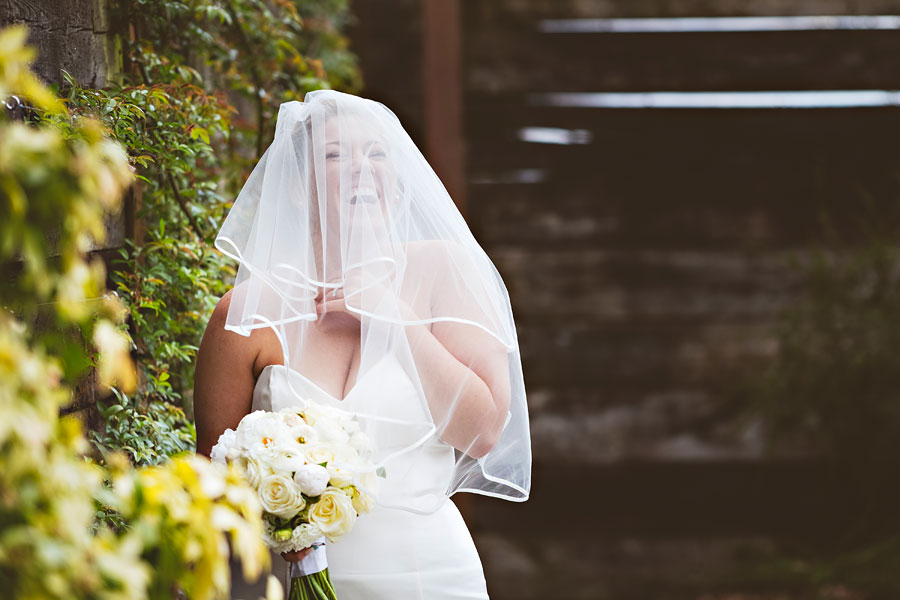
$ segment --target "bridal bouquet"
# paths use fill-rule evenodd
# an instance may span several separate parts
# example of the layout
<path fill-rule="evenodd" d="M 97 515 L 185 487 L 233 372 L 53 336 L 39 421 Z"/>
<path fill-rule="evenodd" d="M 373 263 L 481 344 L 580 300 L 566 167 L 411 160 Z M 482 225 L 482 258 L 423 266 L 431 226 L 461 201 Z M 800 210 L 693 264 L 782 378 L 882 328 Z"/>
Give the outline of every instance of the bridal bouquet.
<path fill-rule="evenodd" d="M 292 563 L 290 600 L 335 598 L 325 561 L 324 538 L 333 543 L 351 531 L 358 515 L 368 512 L 372 506 L 375 480 L 371 460 L 372 448 L 368 437 L 354 418 L 338 410 L 320 404 L 308 403 L 301 408 L 289 408 L 276 412 L 256 411 L 244 416 L 236 430 L 227 429 L 221 436 L 210 454 L 212 461 L 234 463 L 257 493 L 263 509 L 264 539 L 269 547 L 279 553 L 314 548 L 300 563 Z"/>

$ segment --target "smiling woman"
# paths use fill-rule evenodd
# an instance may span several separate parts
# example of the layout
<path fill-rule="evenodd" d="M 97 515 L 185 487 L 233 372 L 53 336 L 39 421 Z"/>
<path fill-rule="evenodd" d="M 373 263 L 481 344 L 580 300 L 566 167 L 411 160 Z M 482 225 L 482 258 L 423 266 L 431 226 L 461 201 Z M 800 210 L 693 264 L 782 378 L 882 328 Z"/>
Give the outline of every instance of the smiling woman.
<path fill-rule="evenodd" d="M 199 450 L 206 452 L 225 428 L 232 428 L 251 410 L 277 410 L 316 402 L 353 415 L 373 443 L 373 461 L 384 477 L 376 489 L 362 481 L 353 483 L 374 494 L 378 506 L 329 552 L 331 576 L 341 600 L 356 598 L 470 598 L 487 597 L 479 557 L 463 521 L 448 496 L 460 490 L 520 501 L 527 499 L 530 483 L 530 447 L 521 364 L 508 296 L 497 270 L 475 241 L 444 187 L 392 113 L 382 104 L 336 92 L 320 91 L 281 106 L 274 142 L 250 176 L 217 238 L 217 247 L 241 263 L 235 288 L 220 302 L 207 329 L 198 357 L 195 398 Z"/>

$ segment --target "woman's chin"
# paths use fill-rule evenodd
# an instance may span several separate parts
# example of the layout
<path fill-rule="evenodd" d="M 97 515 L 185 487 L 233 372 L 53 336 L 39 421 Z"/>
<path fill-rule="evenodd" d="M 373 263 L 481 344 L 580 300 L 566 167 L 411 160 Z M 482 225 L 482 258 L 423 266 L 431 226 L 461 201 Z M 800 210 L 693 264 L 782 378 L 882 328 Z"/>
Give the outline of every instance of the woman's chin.
<path fill-rule="evenodd" d="M 350 331 L 360 329 L 360 320 L 349 314 L 342 312 L 331 312 L 321 315 L 316 321 L 316 327 L 323 332 L 334 332 L 344 330 Z"/>

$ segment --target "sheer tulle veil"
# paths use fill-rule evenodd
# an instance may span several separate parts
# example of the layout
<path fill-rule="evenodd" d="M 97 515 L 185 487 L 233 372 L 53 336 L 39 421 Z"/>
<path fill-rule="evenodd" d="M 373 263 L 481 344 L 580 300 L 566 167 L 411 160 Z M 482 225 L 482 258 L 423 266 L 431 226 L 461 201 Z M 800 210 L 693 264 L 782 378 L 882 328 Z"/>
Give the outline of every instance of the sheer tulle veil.
<path fill-rule="evenodd" d="M 501 276 L 473 236 L 441 182 L 392 112 L 380 103 L 329 90 L 308 93 L 304 102 L 287 102 L 280 107 L 274 140 L 247 180 L 217 236 L 216 247 L 240 263 L 225 328 L 245 336 L 256 328 L 271 327 L 281 343 L 285 366 L 311 379 L 307 348 L 318 319 L 317 300 L 343 297 L 346 309 L 360 318 L 358 382 L 389 363 L 401 369 L 416 391 L 415 398 L 402 404 L 373 395 L 348 393 L 334 405 L 356 416 L 376 447 L 375 464 L 386 477 L 378 492 L 378 504 L 422 512 L 434 511 L 445 497 L 462 490 L 519 501 L 529 497 L 531 458 L 528 417 L 520 356 L 509 298 Z M 419 354 L 422 344 L 419 331 L 448 332 L 456 341 L 455 359 L 464 363 L 480 353 L 502 360 L 501 407 L 509 404 L 496 427 L 497 414 L 474 412 L 466 396 L 471 379 L 448 372 L 434 373 Z M 435 465 L 425 457 L 450 430 L 456 432 L 451 467 L 445 477 L 429 478 L 424 490 L 415 471 Z M 298 391 L 296 404 L 306 401 Z M 439 389 L 425 382 L 440 381 Z"/>

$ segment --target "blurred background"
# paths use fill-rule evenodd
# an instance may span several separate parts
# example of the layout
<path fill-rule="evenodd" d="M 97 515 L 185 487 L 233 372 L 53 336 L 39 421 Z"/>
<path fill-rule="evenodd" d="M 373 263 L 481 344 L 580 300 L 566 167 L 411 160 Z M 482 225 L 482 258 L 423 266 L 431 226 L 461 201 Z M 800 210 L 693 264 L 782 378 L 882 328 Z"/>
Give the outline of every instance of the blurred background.
<path fill-rule="evenodd" d="M 134 0 L 111 10 L 103 0 L 11 0 L 0 7 L 0 24 L 25 23 L 39 52 L 35 70 L 76 105 L 109 112 L 110 90 L 160 83 L 172 97 L 187 98 L 181 79 L 227 99 L 235 131 L 227 140 L 197 114 L 173 120 L 192 141 L 232 156 L 201 188 L 193 187 L 211 163 L 205 150 L 165 166 L 159 160 L 127 197 L 123 215 L 109 221 L 107 243 L 97 251 L 109 264 L 110 282 L 126 298 L 141 384 L 131 397 L 83 391 L 67 411 L 81 414 L 97 446 L 118 448 L 135 421 L 109 420 L 111 405 L 168 424 L 158 454 L 190 448 L 190 361 L 226 261 L 207 254 L 193 261 L 181 284 L 200 281 L 196 295 L 149 307 L 161 273 L 177 270 L 186 247 L 198 254 L 226 211 L 232 191 L 270 137 L 276 104 L 326 84 L 379 100 L 394 110 L 437 171 L 509 288 L 518 329 L 530 409 L 534 458 L 532 499 L 521 505 L 480 497 L 457 497 L 481 553 L 491 596 L 497 600 L 542 598 L 743 600 L 900 598 L 900 260 L 896 235 L 900 219 L 900 2 L 888 0 L 407 0 L 190 2 Z M 261 8 L 298 13 L 305 23 L 290 38 L 258 15 Z M 193 49 L 188 42 L 207 31 L 211 45 Z M 162 457 L 132 453 L 137 465 Z M 155 155 L 134 145 L 130 156 Z"/>

